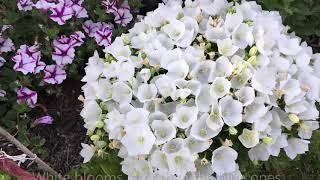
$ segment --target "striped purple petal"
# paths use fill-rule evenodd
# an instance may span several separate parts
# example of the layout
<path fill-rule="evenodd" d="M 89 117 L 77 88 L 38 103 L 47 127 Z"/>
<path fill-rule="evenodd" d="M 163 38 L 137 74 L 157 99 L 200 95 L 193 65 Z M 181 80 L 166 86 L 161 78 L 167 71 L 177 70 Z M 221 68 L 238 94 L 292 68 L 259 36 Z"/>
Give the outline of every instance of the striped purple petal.
<path fill-rule="evenodd" d="M 0 67 L 2 67 L 6 61 L 3 57 L 0 56 Z"/>
<path fill-rule="evenodd" d="M 65 70 L 63 70 L 60 66 L 56 65 L 47 65 L 44 71 L 45 72 L 44 81 L 50 84 L 61 84 L 66 78 L 66 74 Z"/>
<path fill-rule="evenodd" d="M 6 96 L 6 91 L 1 89 L 0 90 L 0 97 L 2 97 Z"/>
<path fill-rule="evenodd" d="M 50 116 L 42 116 L 44 117 L 37 118 L 33 123 L 34 125 L 45 124 L 52 124 L 54 119 Z"/>
<path fill-rule="evenodd" d="M 12 50 L 14 46 L 13 42 L 12 41 L 10 38 L 4 38 L 0 36 L 0 53 L 8 52 Z"/>
<path fill-rule="evenodd" d="M 105 0 L 102 2 L 105 12 L 108 13 L 113 13 L 117 11 L 118 9 L 118 1 L 116 0 Z"/>
<path fill-rule="evenodd" d="M 17 6 L 19 10 L 26 11 L 32 10 L 34 4 L 33 3 L 31 0 L 18 0 Z"/>
<path fill-rule="evenodd" d="M 115 20 L 114 18 L 115 23 L 119 24 L 123 26 L 125 26 L 131 22 L 133 18 L 133 17 L 129 9 L 125 8 L 119 8 L 114 14 L 115 16 Z"/>
<path fill-rule="evenodd" d="M 35 107 L 35 105 L 37 102 L 37 92 L 31 90 L 26 87 L 21 86 L 17 91 L 17 102 L 20 103 L 24 101 L 26 101 L 31 108 Z"/>
<path fill-rule="evenodd" d="M 49 10 L 52 12 L 49 16 L 52 20 L 56 22 L 60 25 L 64 25 L 66 22 L 66 20 L 68 20 L 72 18 L 73 12 L 72 8 L 67 6 L 66 5 L 64 2 L 61 2 L 54 7 Z"/>

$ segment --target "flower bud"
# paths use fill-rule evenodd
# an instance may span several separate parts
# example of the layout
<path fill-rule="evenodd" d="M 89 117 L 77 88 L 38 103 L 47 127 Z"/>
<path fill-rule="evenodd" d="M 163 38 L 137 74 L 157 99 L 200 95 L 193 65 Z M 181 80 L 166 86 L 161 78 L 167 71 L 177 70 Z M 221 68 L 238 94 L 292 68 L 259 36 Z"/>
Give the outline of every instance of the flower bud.
<path fill-rule="evenodd" d="M 234 135 L 236 135 L 238 133 L 237 129 L 233 127 L 229 127 L 229 134 Z"/>
<path fill-rule="evenodd" d="M 89 138 L 93 141 L 98 141 L 100 138 L 100 136 L 98 135 L 93 135 Z"/>
<path fill-rule="evenodd" d="M 273 140 L 272 137 L 265 137 L 261 140 L 266 144 L 268 144 L 272 143 Z"/>
<path fill-rule="evenodd" d="M 231 14 L 236 13 L 236 8 L 235 7 L 231 7 L 226 11 Z"/>
<path fill-rule="evenodd" d="M 96 127 L 99 128 L 103 128 L 104 126 L 104 122 L 100 121 L 98 123 L 97 121 Z"/>
<path fill-rule="evenodd" d="M 128 36 L 127 35 L 123 35 L 122 38 L 123 42 L 125 45 L 129 45 L 130 44 L 130 40 Z"/>
<path fill-rule="evenodd" d="M 252 56 L 246 61 L 253 65 L 257 63 L 256 62 L 257 57 L 256 56 Z"/>
<path fill-rule="evenodd" d="M 259 165 L 259 161 L 257 160 L 253 160 L 255 161 L 252 161 L 254 166 L 258 166 Z"/>
<path fill-rule="evenodd" d="M 299 118 L 296 114 L 290 113 L 288 116 L 289 119 L 294 123 L 299 123 L 300 119 Z"/>
<path fill-rule="evenodd" d="M 256 46 L 255 46 L 251 47 L 251 49 L 249 51 L 249 56 L 252 57 L 250 56 L 255 56 L 257 54 L 257 50 L 258 51 Z"/>

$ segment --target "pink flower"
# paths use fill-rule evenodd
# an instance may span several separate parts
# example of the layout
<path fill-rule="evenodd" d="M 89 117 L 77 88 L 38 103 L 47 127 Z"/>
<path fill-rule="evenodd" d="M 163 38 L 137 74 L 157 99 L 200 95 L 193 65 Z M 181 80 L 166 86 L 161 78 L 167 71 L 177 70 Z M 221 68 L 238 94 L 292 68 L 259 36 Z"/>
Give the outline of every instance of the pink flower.
<path fill-rule="evenodd" d="M 31 90 L 26 87 L 21 86 L 17 91 L 17 102 L 20 103 L 24 101 L 26 101 L 31 108 L 35 107 L 35 105 L 37 102 L 37 92 Z"/>
<path fill-rule="evenodd" d="M 96 32 L 99 28 L 98 23 L 95 23 L 90 20 L 89 20 L 85 21 L 85 22 L 83 26 L 83 28 L 88 35 L 90 37 L 94 37 Z"/>
<path fill-rule="evenodd" d="M 71 46 L 74 47 L 81 46 L 84 42 L 85 35 L 80 31 L 76 31 L 75 33 L 70 36 L 72 43 L 71 41 Z"/>
<path fill-rule="evenodd" d="M 32 1 L 30 0 L 18 0 L 17 6 L 19 10 L 27 11 L 32 10 L 33 5 L 34 5 Z"/>
<path fill-rule="evenodd" d="M 23 53 L 18 53 L 11 59 L 16 63 L 13 68 L 15 71 L 19 71 L 23 73 L 24 74 L 33 73 L 36 67 L 36 60 L 33 59 L 28 56 L 27 54 Z"/>
<path fill-rule="evenodd" d="M 65 1 L 68 5 L 70 7 L 73 9 L 73 15 L 77 18 L 84 18 L 88 17 L 88 15 L 86 9 L 83 7 L 82 6 L 83 0 L 65 0 Z"/>
<path fill-rule="evenodd" d="M 23 45 L 19 47 L 21 48 L 17 51 L 17 53 L 12 59 L 12 60 L 17 63 L 14 66 L 14 70 L 22 72 L 23 74 L 32 73 L 38 73 L 45 68 L 45 63 L 41 61 L 41 53 L 38 45 L 29 46 L 25 45 Z"/>
<path fill-rule="evenodd" d="M 38 9 L 42 9 L 40 10 L 46 11 L 51 8 L 55 7 L 56 3 L 55 5 L 56 0 L 39 0 L 35 5 L 35 7 Z"/>
<path fill-rule="evenodd" d="M 112 30 L 112 25 L 107 23 L 102 22 L 94 23 L 90 20 L 88 22 L 87 20 L 83 26 L 83 27 L 86 33 L 88 33 L 89 37 L 94 37 L 96 41 L 99 46 L 109 46 L 111 42 Z"/>
<path fill-rule="evenodd" d="M 73 14 L 73 9 L 70 7 L 66 6 L 66 4 L 62 2 L 58 3 L 60 4 L 55 5 L 57 6 L 51 8 L 50 11 L 52 12 L 49 16 L 52 20 L 56 22 L 60 25 L 64 25 L 66 22 L 66 20 L 71 19 Z"/>
<path fill-rule="evenodd" d="M 0 67 L 2 67 L 6 61 L 3 57 L 0 57 Z"/>
<path fill-rule="evenodd" d="M 118 4 L 117 0 L 104 0 L 102 3 L 104 7 L 106 13 L 112 13 L 116 12 L 118 8 L 117 9 L 117 4 Z"/>
<path fill-rule="evenodd" d="M 8 52 L 12 50 L 14 45 L 11 39 L 9 38 L 6 39 L 0 36 L 0 54 L 4 52 Z"/>
<path fill-rule="evenodd" d="M 123 26 L 125 26 L 130 23 L 133 18 L 132 14 L 131 14 L 129 9 L 125 8 L 120 8 L 114 13 L 115 17 L 115 20 L 114 18 L 115 23 L 120 24 Z"/>
<path fill-rule="evenodd" d="M 98 45 L 101 46 L 109 46 L 111 43 L 112 29 L 107 28 L 103 28 L 105 29 L 100 30 L 95 33 L 95 39 Z"/>
<path fill-rule="evenodd" d="M 1 89 L 0 90 L 0 97 L 2 97 L 6 96 L 6 91 Z"/>
<path fill-rule="evenodd" d="M 52 124 L 53 122 L 53 118 L 50 116 L 42 116 L 44 117 L 37 118 L 33 123 L 34 125 L 45 124 Z"/>
<path fill-rule="evenodd" d="M 57 65 L 47 65 L 44 71 L 45 72 L 44 81 L 50 84 L 61 84 L 66 78 L 66 74 L 65 70 L 61 69 L 61 67 Z"/>

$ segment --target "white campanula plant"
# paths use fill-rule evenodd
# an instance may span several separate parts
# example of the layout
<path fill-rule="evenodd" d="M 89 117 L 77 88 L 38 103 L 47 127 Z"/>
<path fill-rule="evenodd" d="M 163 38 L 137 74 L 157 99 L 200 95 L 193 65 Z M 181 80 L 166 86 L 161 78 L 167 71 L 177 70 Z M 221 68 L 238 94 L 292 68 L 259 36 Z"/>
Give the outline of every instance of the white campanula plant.
<path fill-rule="evenodd" d="M 309 140 L 313 131 L 319 128 L 319 123 L 315 120 L 320 116 L 316 106 L 320 99 L 320 54 L 314 54 L 311 48 L 284 25 L 278 12 L 264 10 L 254 2 L 229 3 L 225 0 L 186 0 L 185 2 L 171 1 L 162 4 L 154 11 L 149 13 L 126 34 L 116 38 L 112 44 L 105 48 L 105 58 L 100 58 L 97 52 L 89 60 L 85 69 L 86 75 L 82 80 L 87 83 L 82 87 L 84 94 L 84 107 L 81 113 L 93 144 L 82 144 L 83 148 L 81 154 L 87 163 L 94 154 L 101 155 L 110 149 L 119 149 L 119 157 L 123 158 L 122 171 L 131 179 L 243 179 L 237 161 L 239 152 L 245 148 L 251 161 L 266 161 L 272 156 L 278 156 L 282 148 L 290 159 L 308 151 Z"/>

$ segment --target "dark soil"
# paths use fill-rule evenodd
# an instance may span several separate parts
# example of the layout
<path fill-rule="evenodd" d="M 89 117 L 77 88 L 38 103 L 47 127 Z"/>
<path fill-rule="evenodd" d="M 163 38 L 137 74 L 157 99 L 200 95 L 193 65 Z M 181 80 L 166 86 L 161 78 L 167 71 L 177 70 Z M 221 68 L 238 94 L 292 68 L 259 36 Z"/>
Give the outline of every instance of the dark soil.
<path fill-rule="evenodd" d="M 57 97 L 55 96 L 46 96 L 42 95 L 43 104 L 47 109 L 48 114 L 54 118 L 54 122 L 52 125 L 40 126 L 35 127 L 31 131 L 32 134 L 42 136 L 46 141 L 44 146 L 48 151 L 48 157 L 44 159 L 51 167 L 58 171 L 62 174 L 66 174 L 68 172 L 74 167 L 78 166 L 82 163 L 82 159 L 79 153 L 81 150 L 81 143 L 86 142 L 86 130 L 83 126 L 83 121 L 80 115 L 80 112 L 82 108 L 81 102 L 78 99 L 78 97 L 81 93 L 81 82 L 73 80 L 67 80 L 60 86 L 63 87 L 62 95 Z"/>

